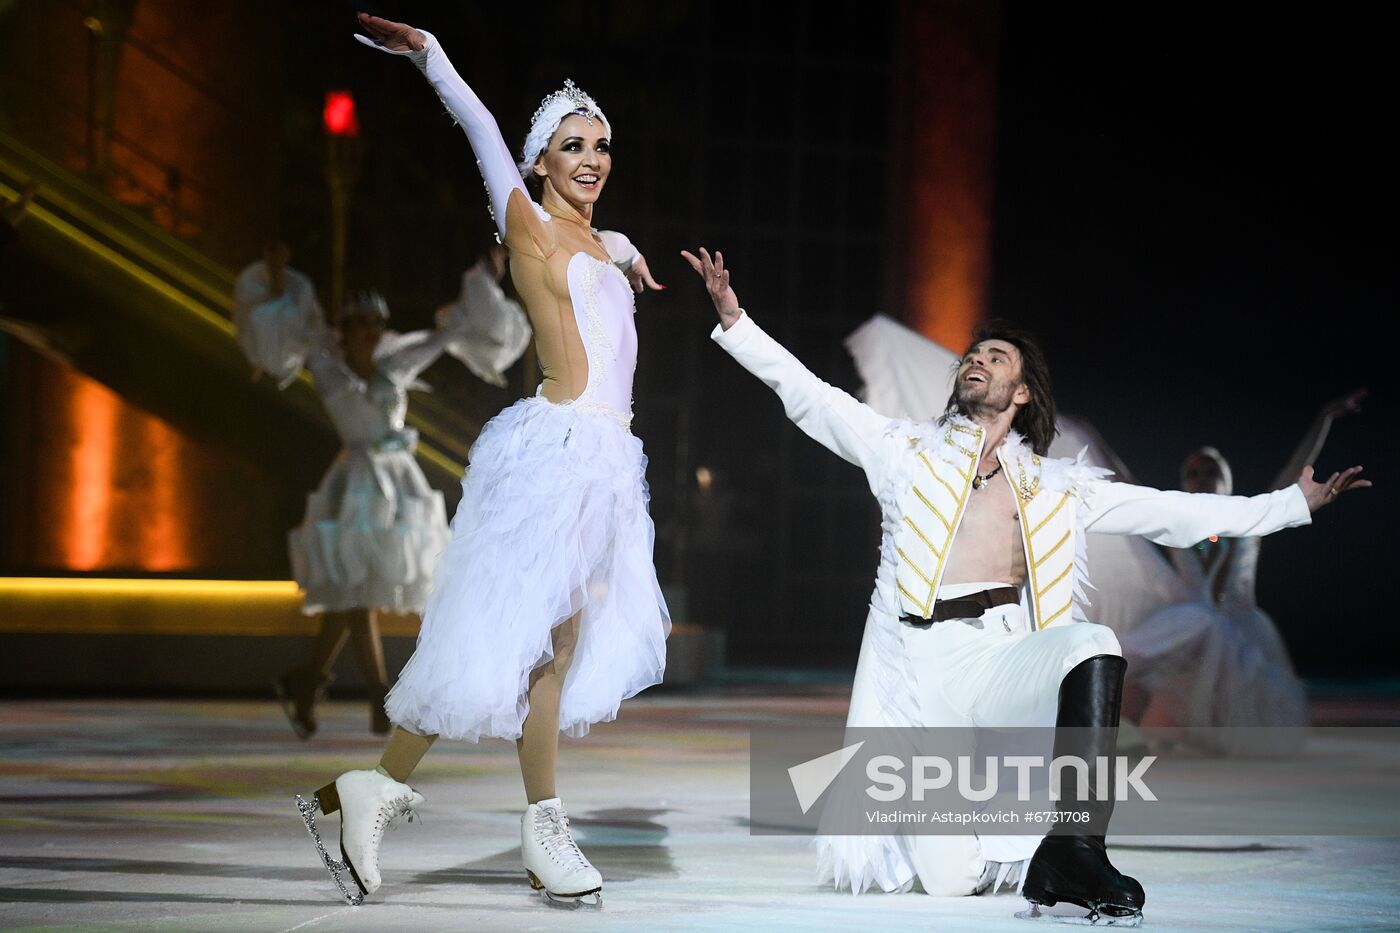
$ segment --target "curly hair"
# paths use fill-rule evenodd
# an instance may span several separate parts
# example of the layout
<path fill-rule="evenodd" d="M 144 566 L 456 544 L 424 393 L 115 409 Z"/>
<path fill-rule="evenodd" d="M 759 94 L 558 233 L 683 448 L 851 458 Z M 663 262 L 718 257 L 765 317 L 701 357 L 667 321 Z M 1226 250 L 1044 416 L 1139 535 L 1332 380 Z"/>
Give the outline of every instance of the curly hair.
<path fill-rule="evenodd" d="M 988 322 L 978 328 L 964 355 L 983 341 L 998 340 L 1012 344 L 1019 352 L 1021 360 L 1021 379 L 1032 399 L 1017 411 L 1012 427 L 1024 436 L 1035 453 L 1044 456 L 1057 433 L 1052 385 L 1047 361 L 1035 335 L 1004 320 L 997 319 Z M 957 413 L 967 415 L 958 402 L 955 388 L 945 411 L 945 416 Z"/>

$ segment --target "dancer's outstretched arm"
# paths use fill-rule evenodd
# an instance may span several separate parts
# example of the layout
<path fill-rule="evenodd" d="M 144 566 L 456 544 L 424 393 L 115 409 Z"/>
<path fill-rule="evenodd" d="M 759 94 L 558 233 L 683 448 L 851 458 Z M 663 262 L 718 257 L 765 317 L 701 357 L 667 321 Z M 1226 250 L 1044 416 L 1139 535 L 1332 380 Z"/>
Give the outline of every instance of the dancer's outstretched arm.
<path fill-rule="evenodd" d="M 1095 533 L 1142 535 L 1159 544 L 1174 547 L 1189 547 L 1213 535 L 1229 537 L 1252 537 L 1311 523 L 1311 514 L 1348 490 L 1369 487 L 1371 482 L 1359 478 L 1360 465 L 1331 475 L 1324 483 L 1314 480 L 1312 466 L 1305 466 L 1295 483 L 1279 490 L 1250 497 L 1159 490 L 1123 483 L 1094 480 L 1086 490 L 1086 530 Z"/>
<path fill-rule="evenodd" d="M 698 257 L 686 251 L 681 254 L 704 280 L 721 321 L 712 336 L 738 362 L 772 388 L 782 401 L 788 417 L 810 437 L 865 471 L 872 492 L 878 495 L 883 485 L 883 464 L 888 460 L 886 448 L 891 420 L 815 376 L 799 360 L 762 330 L 744 313 L 730 284 L 730 276 L 719 251 L 713 257 L 701 247 Z"/>
<path fill-rule="evenodd" d="M 327 332 L 314 287 L 307 277 L 285 265 L 285 257 L 269 256 L 244 268 L 235 281 L 232 317 L 238 342 L 254 368 L 254 378 L 267 372 L 283 390 L 295 381 L 303 366 L 314 369 Z"/>
<path fill-rule="evenodd" d="M 394 385 L 409 385 L 445 351 L 452 337 L 440 327 L 434 330 L 424 330 L 400 335 L 377 356 L 376 363 L 379 372 Z"/>
<path fill-rule="evenodd" d="M 639 294 L 646 290 L 663 290 L 667 287 L 659 283 L 652 277 L 645 258 L 626 236 L 618 231 L 600 230 L 596 234 L 608 252 L 613 262 L 628 279 L 635 292 Z"/>
<path fill-rule="evenodd" d="M 469 139 L 487 187 L 491 211 L 501 237 L 505 238 L 507 210 L 511 194 L 517 190 L 528 200 L 528 195 L 515 163 L 494 118 L 477 96 L 459 75 L 431 33 L 415 29 L 410 26 L 361 13 L 358 17 L 360 24 L 370 36 L 356 35 L 357 40 L 376 49 L 410 58 L 423 73 Z"/>
<path fill-rule="evenodd" d="M 1296 482 L 1304 467 L 1314 463 L 1323 448 L 1333 422 L 1336 418 L 1360 411 L 1360 403 L 1368 393 L 1365 389 L 1358 389 L 1323 406 L 1320 410 L 1288 462 L 1272 483 L 1270 489 L 1281 489 Z"/>

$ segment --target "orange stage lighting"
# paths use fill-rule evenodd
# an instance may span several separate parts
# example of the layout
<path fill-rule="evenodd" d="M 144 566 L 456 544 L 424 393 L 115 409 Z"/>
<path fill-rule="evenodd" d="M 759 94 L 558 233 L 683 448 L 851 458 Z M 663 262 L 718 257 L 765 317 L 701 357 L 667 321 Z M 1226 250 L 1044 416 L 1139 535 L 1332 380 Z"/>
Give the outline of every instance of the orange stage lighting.
<path fill-rule="evenodd" d="M 999 11 L 997 2 L 924 3 L 907 0 L 900 4 L 900 47 L 897 146 L 899 168 L 897 172 L 898 238 L 903 244 L 900 284 L 904 297 L 903 319 L 912 328 L 955 352 L 964 350 L 977 323 L 984 317 L 991 262 L 991 219 L 995 138 L 996 82 Z"/>
<path fill-rule="evenodd" d="M 70 474 L 63 546 L 64 564 L 74 570 L 91 570 L 103 566 L 108 554 L 108 534 L 112 500 L 118 401 L 112 393 L 93 381 L 81 378 L 70 378 L 67 430 L 72 440 L 68 464 Z"/>
<path fill-rule="evenodd" d="M 63 467 L 44 479 L 37 494 L 58 506 L 54 511 L 60 517 L 55 544 L 57 565 L 71 570 L 86 571 L 120 568 L 159 572 L 190 570 L 197 564 L 191 546 L 184 477 L 190 452 L 181 436 L 167 423 L 127 403 L 108 388 L 70 369 L 53 367 L 46 390 L 63 402 L 55 408 L 63 413 L 55 438 Z"/>
<path fill-rule="evenodd" d="M 191 564 L 187 539 L 188 520 L 180 514 L 185 494 L 180 458 L 180 437 L 166 424 L 153 418 L 144 418 L 141 427 L 142 444 L 150 469 L 150 484 L 147 492 L 151 509 L 149 521 L 141 525 L 141 547 L 143 569 L 159 572 L 187 569 Z"/>

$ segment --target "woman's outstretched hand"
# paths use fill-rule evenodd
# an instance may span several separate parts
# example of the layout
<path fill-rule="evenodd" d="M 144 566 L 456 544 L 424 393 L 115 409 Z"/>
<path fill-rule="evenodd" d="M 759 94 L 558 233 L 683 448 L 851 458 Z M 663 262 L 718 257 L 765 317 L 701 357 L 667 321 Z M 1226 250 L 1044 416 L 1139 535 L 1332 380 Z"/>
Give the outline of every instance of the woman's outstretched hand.
<path fill-rule="evenodd" d="M 727 330 L 740 319 L 741 309 L 736 295 L 730 284 L 730 271 L 725 268 L 722 253 L 717 251 L 712 258 L 706 249 L 702 247 L 698 250 L 699 258 L 687 251 L 680 253 L 703 280 L 720 318 L 723 329 Z"/>
<path fill-rule="evenodd" d="M 659 283 L 652 276 L 645 258 L 642 254 L 638 253 L 628 269 L 626 275 L 635 293 L 640 294 L 647 290 L 663 290 L 667 287 Z"/>
<path fill-rule="evenodd" d="M 422 51 L 426 46 L 426 39 L 422 32 L 404 23 L 397 23 L 361 12 L 356 15 L 361 26 L 369 35 L 369 41 L 361 36 L 357 36 L 363 43 L 376 45 L 388 51 L 395 52 Z"/>

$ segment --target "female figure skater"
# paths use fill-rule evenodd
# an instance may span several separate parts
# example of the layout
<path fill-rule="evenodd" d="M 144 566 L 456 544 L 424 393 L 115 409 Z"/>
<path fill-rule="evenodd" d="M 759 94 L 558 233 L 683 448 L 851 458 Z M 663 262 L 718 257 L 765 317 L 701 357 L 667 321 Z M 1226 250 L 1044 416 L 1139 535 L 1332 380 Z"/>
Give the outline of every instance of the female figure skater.
<path fill-rule="evenodd" d="M 517 166 L 489 112 L 456 72 L 432 34 L 360 13 L 361 43 L 413 60 L 466 133 L 484 177 L 498 233 L 509 252 L 511 272 L 535 333 L 544 380 L 536 397 L 520 401 L 489 422 L 473 447 L 451 542 L 436 572 L 416 651 L 387 699 L 387 712 L 397 727 L 377 769 L 345 773 L 299 805 L 324 862 L 350 904 L 379 887 L 378 848 L 384 827 L 423 800 L 404 782 L 437 736 L 474 741 L 485 735 L 515 740 L 528 803 L 521 824 L 522 857 L 531 885 L 553 898 L 601 903 L 601 876 L 575 844 L 554 781 L 559 731 L 581 737 L 594 722 L 614 719 L 622 700 L 661 680 L 670 623 L 652 563 L 654 529 L 648 514 L 642 445 L 630 432 L 632 382 L 636 359 L 633 289 L 658 288 L 636 250 L 619 234 L 602 239 L 591 227 L 593 210 L 611 169 L 610 125 L 594 101 L 572 84 L 546 98 L 535 115 Z M 327 854 L 315 826 L 316 808 L 340 813 L 341 861 Z M 521 178 L 538 182 L 539 201 L 532 200 Z M 356 890 L 341 880 L 347 870 Z"/>
<path fill-rule="evenodd" d="M 1169 553 L 1180 580 L 1184 601 L 1162 608 L 1120 637 L 1131 673 L 1125 693 L 1124 714 L 1147 725 L 1181 728 L 1184 740 L 1211 752 L 1227 754 L 1284 754 L 1294 750 L 1305 736 L 1298 728 L 1309 723 L 1307 695 L 1271 618 L 1256 605 L 1255 582 L 1261 541 L 1259 537 L 1206 539 L 1192 548 Z M 1283 488 L 1320 454 L 1334 419 L 1359 411 L 1364 389 L 1325 404 L 1270 489 Z M 1230 465 L 1215 447 L 1201 447 L 1182 462 L 1182 488 L 1187 492 L 1232 494 Z"/>
<path fill-rule="evenodd" d="M 316 388 L 344 446 L 317 489 L 309 495 L 304 521 L 288 535 L 293 575 L 305 594 L 303 612 L 322 616 L 309 662 L 284 674 L 275 685 L 296 734 L 306 739 L 316 731 L 315 707 L 331 681 L 330 672 L 348 636 L 369 690 L 372 730 L 379 735 L 390 731 L 383 707 L 388 681 L 375 611 L 422 612 L 432 571 L 450 537 L 442 495 L 431 488 L 413 457 L 418 435 L 404 424 L 409 386 L 446 349 L 461 349 L 466 343 L 467 314 L 451 305 L 437 329 L 401 335 L 385 332 L 389 308 L 376 293 L 354 295 L 341 312 L 335 332 L 326 331 L 310 279 L 286 265 L 290 253 L 280 241 L 240 275 L 235 288 L 235 326 L 243 349 L 253 364 L 286 388 L 304 366 L 311 371 Z M 475 304 L 510 301 L 484 283 L 472 292 Z M 483 261 L 466 274 L 467 280 L 490 279 L 490 265 Z"/>

